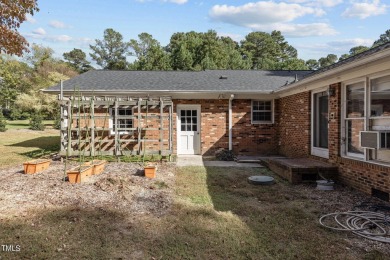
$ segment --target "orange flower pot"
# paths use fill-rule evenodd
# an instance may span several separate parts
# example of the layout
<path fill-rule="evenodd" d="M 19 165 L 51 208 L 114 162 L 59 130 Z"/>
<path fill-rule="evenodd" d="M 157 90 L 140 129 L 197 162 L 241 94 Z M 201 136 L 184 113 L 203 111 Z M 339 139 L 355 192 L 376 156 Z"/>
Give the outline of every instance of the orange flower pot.
<path fill-rule="evenodd" d="M 105 160 L 94 160 L 84 163 L 83 165 L 93 166 L 93 170 L 92 175 L 94 175 L 99 174 L 103 172 L 106 164 L 108 162 Z"/>
<path fill-rule="evenodd" d="M 150 178 L 155 178 L 156 176 L 157 167 L 155 166 L 146 166 L 144 167 L 145 177 Z"/>
<path fill-rule="evenodd" d="M 68 181 L 71 183 L 80 183 L 85 181 L 88 177 L 89 176 L 91 176 L 93 171 L 93 166 L 83 165 L 70 169 L 72 170 L 67 171 Z"/>
<path fill-rule="evenodd" d="M 34 160 L 23 163 L 24 169 L 24 173 L 27 174 L 32 174 L 46 170 L 49 167 L 51 160 L 47 159 L 36 159 L 38 160 Z"/>

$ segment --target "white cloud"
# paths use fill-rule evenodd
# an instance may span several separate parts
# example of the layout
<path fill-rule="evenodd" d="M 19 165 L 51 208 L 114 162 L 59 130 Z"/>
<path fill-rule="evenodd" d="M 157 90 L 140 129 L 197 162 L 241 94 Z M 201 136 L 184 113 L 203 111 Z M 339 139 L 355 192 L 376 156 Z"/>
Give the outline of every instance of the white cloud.
<path fill-rule="evenodd" d="M 68 42 L 72 40 L 72 37 L 71 37 L 67 35 L 59 35 L 57 36 L 51 36 L 49 39 L 56 42 Z"/>
<path fill-rule="evenodd" d="M 164 0 L 164 2 L 169 2 L 177 4 L 183 4 L 189 1 L 187 0 Z"/>
<path fill-rule="evenodd" d="M 344 2 L 342 1 L 344 0 L 319 0 L 317 1 L 320 6 L 329 7 L 337 6 L 338 5 Z"/>
<path fill-rule="evenodd" d="M 90 38 L 84 37 L 82 38 L 80 38 L 72 39 L 72 43 L 73 41 L 77 46 L 84 47 L 89 47 L 90 44 L 94 44 L 95 42 L 96 41 Z"/>
<path fill-rule="evenodd" d="M 290 22 L 297 18 L 310 14 L 319 16 L 324 14 L 324 10 L 307 7 L 297 4 L 277 3 L 270 1 L 267 2 L 247 3 L 247 4 L 240 6 L 217 5 L 213 6 L 209 13 L 210 17 L 216 20 L 246 27 L 249 25 L 282 22 Z"/>
<path fill-rule="evenodd" d="M 375 40 L 370 39 L 360 38 L 355 38 L 351 39 L 347 39 L 329 42 L 328 44 L 329 46 L 338 47 L 348 47 L 350 48 L 358 46 L 366 46 L 368 47 L 372 45 L 374 41 Z"/>
<path fill-rule="evenodd" d="M 286 0 L 289 2 L 293 3 L 304 4 L 307 6 L 328 7 L 332 7 L 340 4 L 343 3 L 343 0 Z"/>
<path fill-rule="evenodd" d="M 69 28 L 69 26 L 64 23 L 60 21 L 54 20 L 53 20 L 49 22 L 49 25 L 54 28 L 61 29 L 65 28 Z"/>
<path fill-rule="evenodd" d="M 302 44 L 298 44 L 293 46 L 300 50 L 306 50 L 313 54 L 309 58 L 314 58 L 319 59 L 317 58 L 324 57 L 331 53 L 336 54 L 339 58 L 343 54 L 348 54 L 351 48 L 358 46 L 365 46 L 369 47 L 373 44 L 374 40 L 365 38 L 354 38 L 350 39 L 345 39 L 328 42 L 324 43 Z"/>
<path fill-rule="evenodd" d="M 40 35 L 46 35 L 46 31 L 42 28 L 40 28 L 42 27 L 38 28 L 32 31 L 33 34 Z"/>
<path fill-rule="evenodd" d="M 163 2 L 167 2 L 177 4 L 184 4 L 188 2 L 188 0 L 159 0 Z M 146 2 L 150 2 L 154 0 L 135 0 L 142 3 Z"/>
<path fill-rule="evenodd" d="M 234 41 L 239 42 L 244 39 L 244 36 L 240 34 L 236 34 L 228 33 L 218 32 L 218 34 L 217 32 L 218 36 L 223 37 L 229 37 Z"/>
<path fill-rule="evenodd" d="M 363 19 L 367 18 L 371 16 L 375 16 L 379 15 L 386 14 L 387 10 L 390 7 L 384 4 L 381 4 L 380 0 L 366 0 L 364 1 L 356 2 L 352 2 L 352 3 L 351 7 L 349 7 L 343 12 L 342 16 L 349 18 L 357 17 L 358 18 Z"/>
<path fill-rule="evenodd" d="M 69 42 L 73 40 L 74 39 L 70 36 L 66 35 L 46 35 L 46 32 L 42 33 L 44 32 L 37 31 L 38 29 L 36 30 L 35 30 L 31 33 L 24 34 L 22 35 L 28 38 L 39 39 L 43 41 L 52 42 Z M 42 28 L 38 28 L 40 29 Z"/>
<path fill-rule="evenodd" d="M 32 15 L 28 14 L 26 14 L 26 21 L 30 23 L 35 24 L 37 22 L 36 19 L 33 18 Z"/>
<path fill-rule="evenodd" d="M 250 3 L 240 6 L 214 5 L 209 13 L 210 17 L 215 20 L 252 29 L 253 30 L 268 31 L 277 30 L 281 31 L 284 36 L 297 37 L 333 35 L 337 34 L 336 30 L 326 23 L 297 24 L 291 23 L 296 19 L 306 15 L 322 16 L 325 12 L 320 8 L 306 7 L 298 4 L 276 3 L 271 1 L 265 2 Z M 301 2 L 306 0 L 297 0 Z M 331 0 L 335 2 L 339 0 Z"/>
<path fill-rule="evenodd" d="M 299 37 L 316 36 L 335 35 L 339 33 L 329 25 L 325 23 L 300 24 L 277 23 L 272 24 L 262 25 L 255 25 L 250 28 L 254 30 L 265 31 L 270 32 L 274 30 L 282 31 L 283 36 L 292 37 Z"/>

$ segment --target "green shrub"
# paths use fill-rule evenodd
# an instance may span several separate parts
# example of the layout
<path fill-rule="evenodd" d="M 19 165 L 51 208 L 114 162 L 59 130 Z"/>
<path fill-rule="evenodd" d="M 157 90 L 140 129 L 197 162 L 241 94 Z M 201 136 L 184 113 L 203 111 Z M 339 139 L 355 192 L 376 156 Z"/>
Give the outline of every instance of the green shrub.
<path fill-rule="evenodd" d="M 58 131 L 61 127 L 61 115 L 58 113 L 55 117 L 53 127 L 54 129 L 58 129 Z"/>
<path fill-rule="evenodd" d="M 41 114 L 38 112 L 31 114 L 30 123 L 30 129 L 34 130 L 43 131 L 45 129 L 45 125 L 43 124 L 43 120 Z"/>
<path fill-rule="evenodd" d="M 9 112 L 9 119 L 12 120 L 24 120 L 29 118 L 30 116 L 31 115 L 27 112 L 21 111 L 20 109 L 16 108 L 11 108 Z"/>
<path fill-rule="evenodd" d="M 7 124 L 4 116 L 2 110 L 0 110 L 0 132 L 5 132 L 7 130 L 6 125 Z"/>
<path fill-rule="evenodd" d="M 218 151 L 215 154 L 217 160 L 222 161 L 233 161 L 235 157 L 233 151 L 231 151 L 226 149 L 222 149 Z"/>

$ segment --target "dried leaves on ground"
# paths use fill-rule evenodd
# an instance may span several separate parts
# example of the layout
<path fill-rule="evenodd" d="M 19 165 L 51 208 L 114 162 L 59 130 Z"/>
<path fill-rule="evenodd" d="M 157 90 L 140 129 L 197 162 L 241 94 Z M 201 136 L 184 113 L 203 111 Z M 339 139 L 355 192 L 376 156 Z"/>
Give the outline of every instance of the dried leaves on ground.
<path fill-rule="evenodd" d="M 159 163 L 156 179 L 144 178 L 142 165 L 135 163 L 108 163 L 103 174 L 91 176 L 85 183 L 73 184 L 64 181 L 64 164 L 54 160 L 48 169 L 40 173 L 29 175 L 23 174 L 22 166 L 0 169 L 0 243 L 20 245 L 22 250 L 17 254 L 10 252 L 3 256 L 8 259 L 32 258 L 43 259 L 161 259 L 293 259 L 383 259 L 390 254 L 390 245 L 358 237 L 351 233 L 328 230 L 318 225 L 318 218 L 324 214 L 355 209 L 368 200 L 373 204 L 384 203 L 344 186 L 336 185 L 335 191 L 318 191 L 313 184 L 291 185 L 266 169 L 223 167 L 188 167 L 178 168 L 172 163 Z M 270 175 L 276 178 L 276 184 L 269 186 L 250 185 L 246 179 L 253 175 Z"/>
<path fill-rule="evenodd" d="M 59 207 L 103 208 L 117 210 L 134 214 L 138 214 L 149 213 L 155 215 L 162 215 L 166 213 L 172 200 L 172 187 L 174 179 L 174 167 L 167 164 L 159 164 L 158 171 L 165 174 L 158 174 L 156 179 L 148 179 L 143 176 L 143 168 L 140 164 L 132 163 L 108 163 L 103 174 L 90 176 L 85 183 L 74 184 L 64 181 L 66 174 L 64 174 L 64 163 L 53 161 L 48 169 L 43 172 L 31 175 L 25 174 L 20 166 L 0 170 L 0 219 L 15 216 L 26 214 L 31 210 L 36 210 Z"/>

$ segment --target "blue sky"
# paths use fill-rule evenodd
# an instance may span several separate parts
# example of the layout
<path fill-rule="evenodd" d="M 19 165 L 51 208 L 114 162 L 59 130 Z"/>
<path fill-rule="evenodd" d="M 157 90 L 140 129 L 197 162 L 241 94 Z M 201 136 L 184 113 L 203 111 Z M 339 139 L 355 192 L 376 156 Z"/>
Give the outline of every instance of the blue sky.
<path fill-rule="evenodd" d="M 285 0 L 279 1 L 217 0 L 204 1 L 198 0 L 93 0 L 38 0 L 40 11 L 23 23 L 20 30 L 30 43 L 35 43 L 50 47 L 55 50 L 55 56 L 62 57 L 63 52 L 68 52 L 75 48 L 79 48 L 88 54 L 90 52 L 89 45 L 94 43 L 94 39 L 102 39 L 104 30 L 109 27 L 121 33 L 126 41 L 138 38 L 138 34 L 145 32 L 151 34 L 164 46 L 168 44 L 171 35 L 176 32 L 187 32 L 193 30 L 199 32 L 205 32 L 210 29 L 217 31 L 220 36 L 229 36 L 239 42 L 249 33 L 253 31 L 271 32 L 273 30 L 280 30 L 288 42 L 298 50 L 299 57 L 306 60 L 312 58 L 317 59 L 331 53 L 339 56 L 349 51 L 351 47 L 360 45 L 371 46 L 374 40 L 390 28 L 390 0 Z"/>

